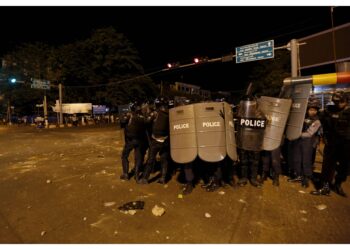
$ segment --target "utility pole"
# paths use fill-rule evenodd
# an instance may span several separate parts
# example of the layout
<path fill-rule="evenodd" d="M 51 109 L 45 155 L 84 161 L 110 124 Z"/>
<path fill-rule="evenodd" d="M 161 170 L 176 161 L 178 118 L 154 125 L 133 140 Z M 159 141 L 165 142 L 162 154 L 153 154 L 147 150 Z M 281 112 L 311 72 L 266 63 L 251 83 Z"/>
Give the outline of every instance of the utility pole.
<path fill-rule="evenodd" d="M 44 114 L 45 128 L 48 128 L 48 120 L 47 105 L 46 90 L 45 91 L 43 105 L 44 110 Z"/>
<path fill-rule="evenodd" d="M 291 56 L 291 77 L 297 77 L 298 75 L 298 41 L 296 39 L 292 39 L 290 42 Z"/>
<path fill-rule="evenodd" d="M 59 83 L 59 104 L 60 114 L 59 125 L 62 126 L 63 124 L 63 120 L 62 105 L 62 85 L 63 84 Z"/>

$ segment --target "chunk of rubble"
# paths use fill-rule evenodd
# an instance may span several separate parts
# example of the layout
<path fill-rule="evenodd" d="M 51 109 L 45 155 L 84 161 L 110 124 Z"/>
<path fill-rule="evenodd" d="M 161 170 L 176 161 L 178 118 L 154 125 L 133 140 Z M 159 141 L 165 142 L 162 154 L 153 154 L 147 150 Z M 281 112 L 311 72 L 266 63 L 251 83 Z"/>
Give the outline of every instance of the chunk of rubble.
<path fill-rule="evenodd" d="M 220 195 L 224 195 L 226 193 L 224 191 L 220 191 L 218 192 Z"/>
<path fill-rule="evenodd" d="M 52 182 L 52 181 L 48 179 L 47 181 L 46 179 L 46 183 L 49 184 Z"/>
<path fill-rule="evenodd" d="M 239 202 L 242 203 L 246 204 L 247 202 L 245 200 L 241 199 L 239 199 Z"/>
<path fill-rule="evenodd" d="M 117 203 L 115 202 L 105 202 L 104 205 L 105 207 L 109 207 L 114 205 Z"/>
<path fill-rule="evenodd" d="M 46 233 L 46 231 L 42 231 L 41 234 L 41 236 L 44 236 Z"/>
<path fill-rule="evenodd" d="M 303 210 L 299 210 L 299 212 L 303 214 L 307 214 L 307 211 Z"/>
<path fill-rule="evenodd" d="M 165 209 L 162 207 L 157 206 L 159 205 L 155 205 L 152 209 L 152 214 L 156 216 L 161 216 L 165 213 Z"/>
<path fill-rule="evenodd" d="M 209 213 L 205 213 L 205 217 L 207 218 L 211 218 L 212 217 Z"/>
<path fill-rule="evenodd" d="M 128 210 L 128 214 L 132 215 L 136 214 L 137 211 L 135 210 Z"/>
<path fill-rule="evenodd" d="M 323 210 L 327 208 L 328 207 L 324 204 L 319 204 L 321 205 L 317 205 L 316 208 L 319 210 Z"/>

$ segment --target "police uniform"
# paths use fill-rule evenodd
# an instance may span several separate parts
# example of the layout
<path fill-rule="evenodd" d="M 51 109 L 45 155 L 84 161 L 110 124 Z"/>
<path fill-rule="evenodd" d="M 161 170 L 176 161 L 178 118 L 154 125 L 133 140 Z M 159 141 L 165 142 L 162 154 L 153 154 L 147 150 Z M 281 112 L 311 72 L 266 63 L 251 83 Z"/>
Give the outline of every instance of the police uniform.
<path fill-rule="evenodd" d="M 240 165 L 241 175 L 238 184 L 242 186 L 246 185 L 248 180 L 248 172 L 250 169 L 250 184 L 256 187 L 261 187 L 261 183 L 257 181 L 258 168 L 264 135 L 264 131 L 266 124 L 266 120 L 264 114 L 259 110 L 257 106 L 257 102 L 255 98 L 251 96 L 244 96 L 240 103 L 240 107 L 238 112 L 238 116 L 237 143 Z"/>
<path fill-rule="evenodd" d="M 120 119 L 120 123 L 122 128 L 124 128 L 125 144 L 122 153 L 122 161 L 123 173 L 120 177 L 121 179 L 128 180 L 129 178 L 129 163 L 128 158 L 130 153 L 134 148 L 135 168 L 135 179 L 138 180 L 139 172 L 143 163 L 145 148 L 147 144 L 146 134 L 145 119 L 136 103 L 131 106 L 131 112 L 122 115 Z"/>
<path fill-rule="evenodd" d="M 292 150 L 293 154 L 291 159 L 292 167 L 296 174 L 296 178 L 287 179 L 290 182 L 301 182 L 303 187 L 309 187 L 309 181 L 312 177 L 313 156 L 315 148 L 318 142 L 318 132 L 321 128 L 321 123 L 317 115 L 311 116 L 308 113 L 304 120 L 301 137 L 296 140 L 292 142 Z M 308 109 L 313 108 L 317 110 L 319 109 L 319 104 L 317 100 L 309 100 Z"/>
<path fill-rule="evenodd" d="M 344 181 L 345 183 L 350 167 L 350 106 L 347 104 L 348 98 L 344 92 L 337 92 L 331 97 L 335 105 L 329 105 L 320 117 L 323 128 L 324 139 L 325 145 L 323 155 L 323 162 L 321 176 L 323 183 L 323 185 L 321 189 L 311 192 L 311 194 L 318 195 L 329 195 L 331 184 L 336 171 L 334 188 L 335 192 L 342 196 L 346 197 L 347 196 L 341 186 Z M 339 165 L 336 165 L 338 161 Z"/>
<path fill-rule="evenodd" d="M 170 144 L 169 137 L 169 113 L 167 105 L 164 99 L 159 101 L 159 105 L 155 111 L 151 113 L 147 119 L 147 123 L 152 124 L 152 131 L 150 140 L 150 144 L 147 162 L 144 172 L 140 181 L 141 184 L 148 184 L 148 179 L 156 162 L 156 156 L 159 152 L 161 164 L 161 176 L 158 182 L 162 184 L 166 183 L 166 177 L 168 169 L 169 155 Z"/>

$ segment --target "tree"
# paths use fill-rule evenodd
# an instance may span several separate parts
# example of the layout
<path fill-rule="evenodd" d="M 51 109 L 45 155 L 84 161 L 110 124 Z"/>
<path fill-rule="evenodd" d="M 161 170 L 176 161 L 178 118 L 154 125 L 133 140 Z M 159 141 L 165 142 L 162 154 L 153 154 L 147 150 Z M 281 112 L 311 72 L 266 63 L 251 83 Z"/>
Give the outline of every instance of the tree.
<path fill-rule="evenodd" d="M 285 50 L 276 50 L 275 53 L 275 59 L 265 60 L 257 62 L 257 66 L 253 69 L 249 79 L 253 84 L 253 93 L 259 96 L 263 95 L 266 96 L 278 96 L 279 93 L 283 84 L 283 80 L 290 75 L 290 53 Z"/>

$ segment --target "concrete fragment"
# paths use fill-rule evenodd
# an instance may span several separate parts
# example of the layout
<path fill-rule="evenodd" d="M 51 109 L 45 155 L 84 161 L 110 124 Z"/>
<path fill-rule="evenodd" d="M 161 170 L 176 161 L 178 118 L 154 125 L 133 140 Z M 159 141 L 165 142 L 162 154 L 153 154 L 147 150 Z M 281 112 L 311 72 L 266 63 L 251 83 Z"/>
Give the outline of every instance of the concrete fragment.
<path fill-rule="evenodd" d="M 152 208 L 152 211 L 153 215 L 157 216 L 161 216 L 165 213 L 165 209 L 162 207 L 160 207 L 156 205 Z"/>
<path fill-rule="evenodd" d="M 207 218 L 211 218 L 211 215 L 209 213 L 205 213 L 205 217 Z"/>

